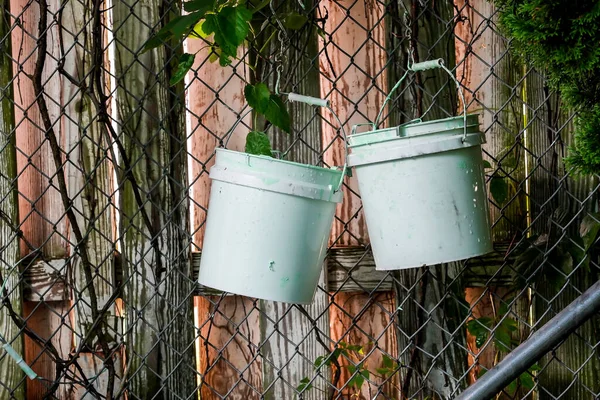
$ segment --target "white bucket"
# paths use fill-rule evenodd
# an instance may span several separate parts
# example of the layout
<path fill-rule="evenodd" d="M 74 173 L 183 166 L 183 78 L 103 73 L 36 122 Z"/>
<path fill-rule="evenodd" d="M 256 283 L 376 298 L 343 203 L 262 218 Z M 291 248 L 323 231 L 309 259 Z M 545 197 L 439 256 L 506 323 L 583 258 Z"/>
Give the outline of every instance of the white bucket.
<path fill-rule="evenodd" d="M 222 149 L 216 149 L 216 162 L 209 173 L 212 181 L 205 237 L 201 257 L 199 280 L 201 284 L 227 292 L 269 300 L 305 304 L 312 301 L 321 272 L 336 206 L 343 199 L 339 187 L 343 171 L 302 164 Z"/>
<path fill-rule="evenodd" d="M 450 262 L 484 254 L 492 251 L 489 217 L 481 149 L 483 137 L 479 131 L 477 115 L 470 115 L 466 118 L 468 130 L 464 130 L 464 116 L 426 122 L 411 123 L 398 127 L 350 135 L 348 165 L 355 168 L 377 270 L 394 270 Z"/>

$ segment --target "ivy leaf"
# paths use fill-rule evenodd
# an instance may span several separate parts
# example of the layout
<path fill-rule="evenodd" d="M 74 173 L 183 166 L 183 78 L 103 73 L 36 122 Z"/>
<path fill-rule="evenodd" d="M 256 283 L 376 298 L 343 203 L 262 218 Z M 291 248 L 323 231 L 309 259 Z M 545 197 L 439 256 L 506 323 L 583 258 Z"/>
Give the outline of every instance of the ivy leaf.
<path fill-rule="evenodd" d="M 220 65 L 225 66 L 231 64 L 231 58 L 237 57 L 237 49 L 244 41 L 250 30 L 250 26 L 249 22 L 252 17 L 252 12 L 242 5 L 236 6 L 228 6 L 224 7 L 215 14 L 207 14 L 206 19 L 202 27 L 203 32 L 208 35 L 214 33 L 214 40 L 216 45 L 221 49 L 220 60 Z"/>
<path fill-rule="evenodd" d="M 586 252 L 593 246 L 597 239 L 600 233 L 600 213 L 593 213 L 585 216 L 580 226 L 580 235 L 583 240 L 584 248 Z"/>
<path fill-rule="evenodd" d="M 296 388 L 297 392 L 301 392 L 305 390 L 309 390 L 313 387 L 311 383 L 310 382 L 309 384 L 310 380 L 307 376 L 300 381 L 300 383 Z"/>
<path fill-rule="evenodd" d="M 484 345 L 487 340 L 489 336 L 492 323 L 492 319 L 488 317 L 479 317 L 481 318 L 471 320 L 467 322 L 467 329 L 470 334 L 475 337 L 476 341 L 476 346 L 479 348 Z"/>
<path fill-rule="evenodd" d="M 179 59 L 179 63 L 176 70 L 170 79 L 170 85 L 175 85 L 184 78 L 187 73 L 192 67 L 194 62 L 195 54 L 183 53 Z"/>
<path fill-rule="evenodd" d="M 483 160 L 483 165 L 484 169 L 491 169 L 492 167 L 492 166 L 489 161 L 485 160 Z"/>
<path fill-rule="evenodd" d="M 245 149 L 246 153 L 257 155 L 262 155 L 271 156 L 271 144 L 269 139 L 267 135 L 262 132 L 252 131 L 247 135 Z"/>
<path fill-rule="evenodd" d="M 292 12 L 286 16 L 283 22 L 284 27 L 291 30 L 299 30 L 305 25 L 308 20 L 307 16 L 294 12 Z"/>
<path fill-rule="evenodd" d="M 494 176 L 491 180 L 490 185 L 490 192 L 495 201 L 500 205 L 501 205 L 507 200 L 508 196 L 508 187 L 507 183 L 505 179 L 498 176 Z"/>

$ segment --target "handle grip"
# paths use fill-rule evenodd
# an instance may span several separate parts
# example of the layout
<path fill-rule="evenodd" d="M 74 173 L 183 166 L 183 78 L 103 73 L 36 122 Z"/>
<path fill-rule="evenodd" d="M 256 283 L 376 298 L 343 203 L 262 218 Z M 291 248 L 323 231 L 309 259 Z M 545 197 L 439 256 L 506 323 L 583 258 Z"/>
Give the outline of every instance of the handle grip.
<path fill-rule="evenodd" d="M 426 61 L 413 64 L 410 68 L 413 72 L 422 71 L 438 68 L 442 67 L 444 64 L 443 59 L 439 59 Z"/>
<path fill-rule="evenodd" d="M 2 346 L 6 352 L 17 364 L 29 378 L 29 379 L 34 380 L 38 378 L 38 375 L 33 371 L 29 365 L 27 365 L 21 355 L 18 354 L 10 344 L 4 343 Z"/>
<path fill-rule="evenodd" d="M 329 107 L 329 101 L 325 99 L 302 95 L 294 93 L 288 93 L 288 100 L 294 102 L 299 102 L 304 103 L 310 105 L 322 107 Z"/>

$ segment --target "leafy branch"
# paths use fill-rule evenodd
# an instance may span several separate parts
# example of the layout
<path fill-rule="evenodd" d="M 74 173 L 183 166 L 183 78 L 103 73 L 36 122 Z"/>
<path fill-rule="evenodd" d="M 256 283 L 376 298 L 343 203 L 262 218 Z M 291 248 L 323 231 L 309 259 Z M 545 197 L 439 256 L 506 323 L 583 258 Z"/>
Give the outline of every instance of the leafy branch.
<path fill-rule="evenodd" d="M 246 7 L 250 3 L 227 0 L 190 0 L 183 3 L 183 9 L 189 14 L 177 16 L 166 24 L 147 41 L 143 51 L 150 51 L 160 46 L 175 42 L 180 42 L 190 37 L 203 40 L 211 50 L 210 61 L 215 62 L 218 58 L 220 66 L 227 67 L 238 56 L 239 48 L 255 36 L 252 26 L 254 15 L 269 4 L 271 0 L 264 0 L 255 5 L 252 10 Z M 244 94 L 248 104 L 256 114 L 264 116 L 268 122 L 289 134 L 291 130 L 290 116 L 280 95 L 272 94 L 264 82 L 245 86 Z M 271 144 L 266 132 L 252 131 L 246 137 L 246 152 L 251 154 L 271 156 Z M 193 66 L 196 54 L 184 53 L 179 58 L 177 67 L 169 83 L 174 85 L 183 80 Z M 293 12 L 282 17 L 282 26 L 287 29 L 294 30 L 302 29 L 308 22 L 307 16 Z M 275 36 L 276 31 L 270 36 L 269 41 Z M 274 26 L 279 29 L 279 23 Z"/>

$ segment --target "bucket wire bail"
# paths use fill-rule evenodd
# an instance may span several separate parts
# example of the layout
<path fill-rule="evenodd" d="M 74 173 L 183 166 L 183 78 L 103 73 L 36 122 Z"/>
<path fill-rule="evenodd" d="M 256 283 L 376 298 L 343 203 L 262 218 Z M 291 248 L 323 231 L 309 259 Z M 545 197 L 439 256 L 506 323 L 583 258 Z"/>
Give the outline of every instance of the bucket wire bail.
<path fill-rule="evenodd" d="M 383 104 L 373 125 L 375 130 L 377 128 L 386 105 L 392 98 L 393 94 L 403 82 L 410 72 L 416 72 L 440 68 L 444 70 L 451 78 L 455 84 L 462 102 L 463 110 L 463 133 L 462 142 L 465 143 L 467 136 L 467 107 L 463 91 L 458 81 L 452 72 L 446 67 L 443 59 L 439 58 L 439 59 L 425 61 L 408 65 L 407 70 L 391 90 L 387 96 Z M 423 118 L 431 108 L 431 107 L 420 117 Z"/>
<path fill-rule="evenodd" d="M 443 69 L 451 78 L 456 85 L 463 107 L 463 127 L 464 131 L 462 141 L 464 143 L 467 137 L 467 109 L 464 94 L 464 92 L 455 76 L 445 65 L 444 60 L 440 58 L 438 59 L 415 63 L 414 56 L 414 52 L 415 50 L 412 43 L 411 28 L 409 21 L 409 13 L 405 6 L 404 18 L 404 22 L 406 30 L 405 35 L 409 43 L 408 54 L 407 69 L 400 79 L 391 90 L 384 101 L 373 125 L 373 129 L 377 129 L 386 105 L 392 98 L 393 93 L 398 89 L 410 72 L 416 73 L 416 72 L 439 68 Z M 428 113 L 431 107 L 418 119 L 420 120 Z"/>

